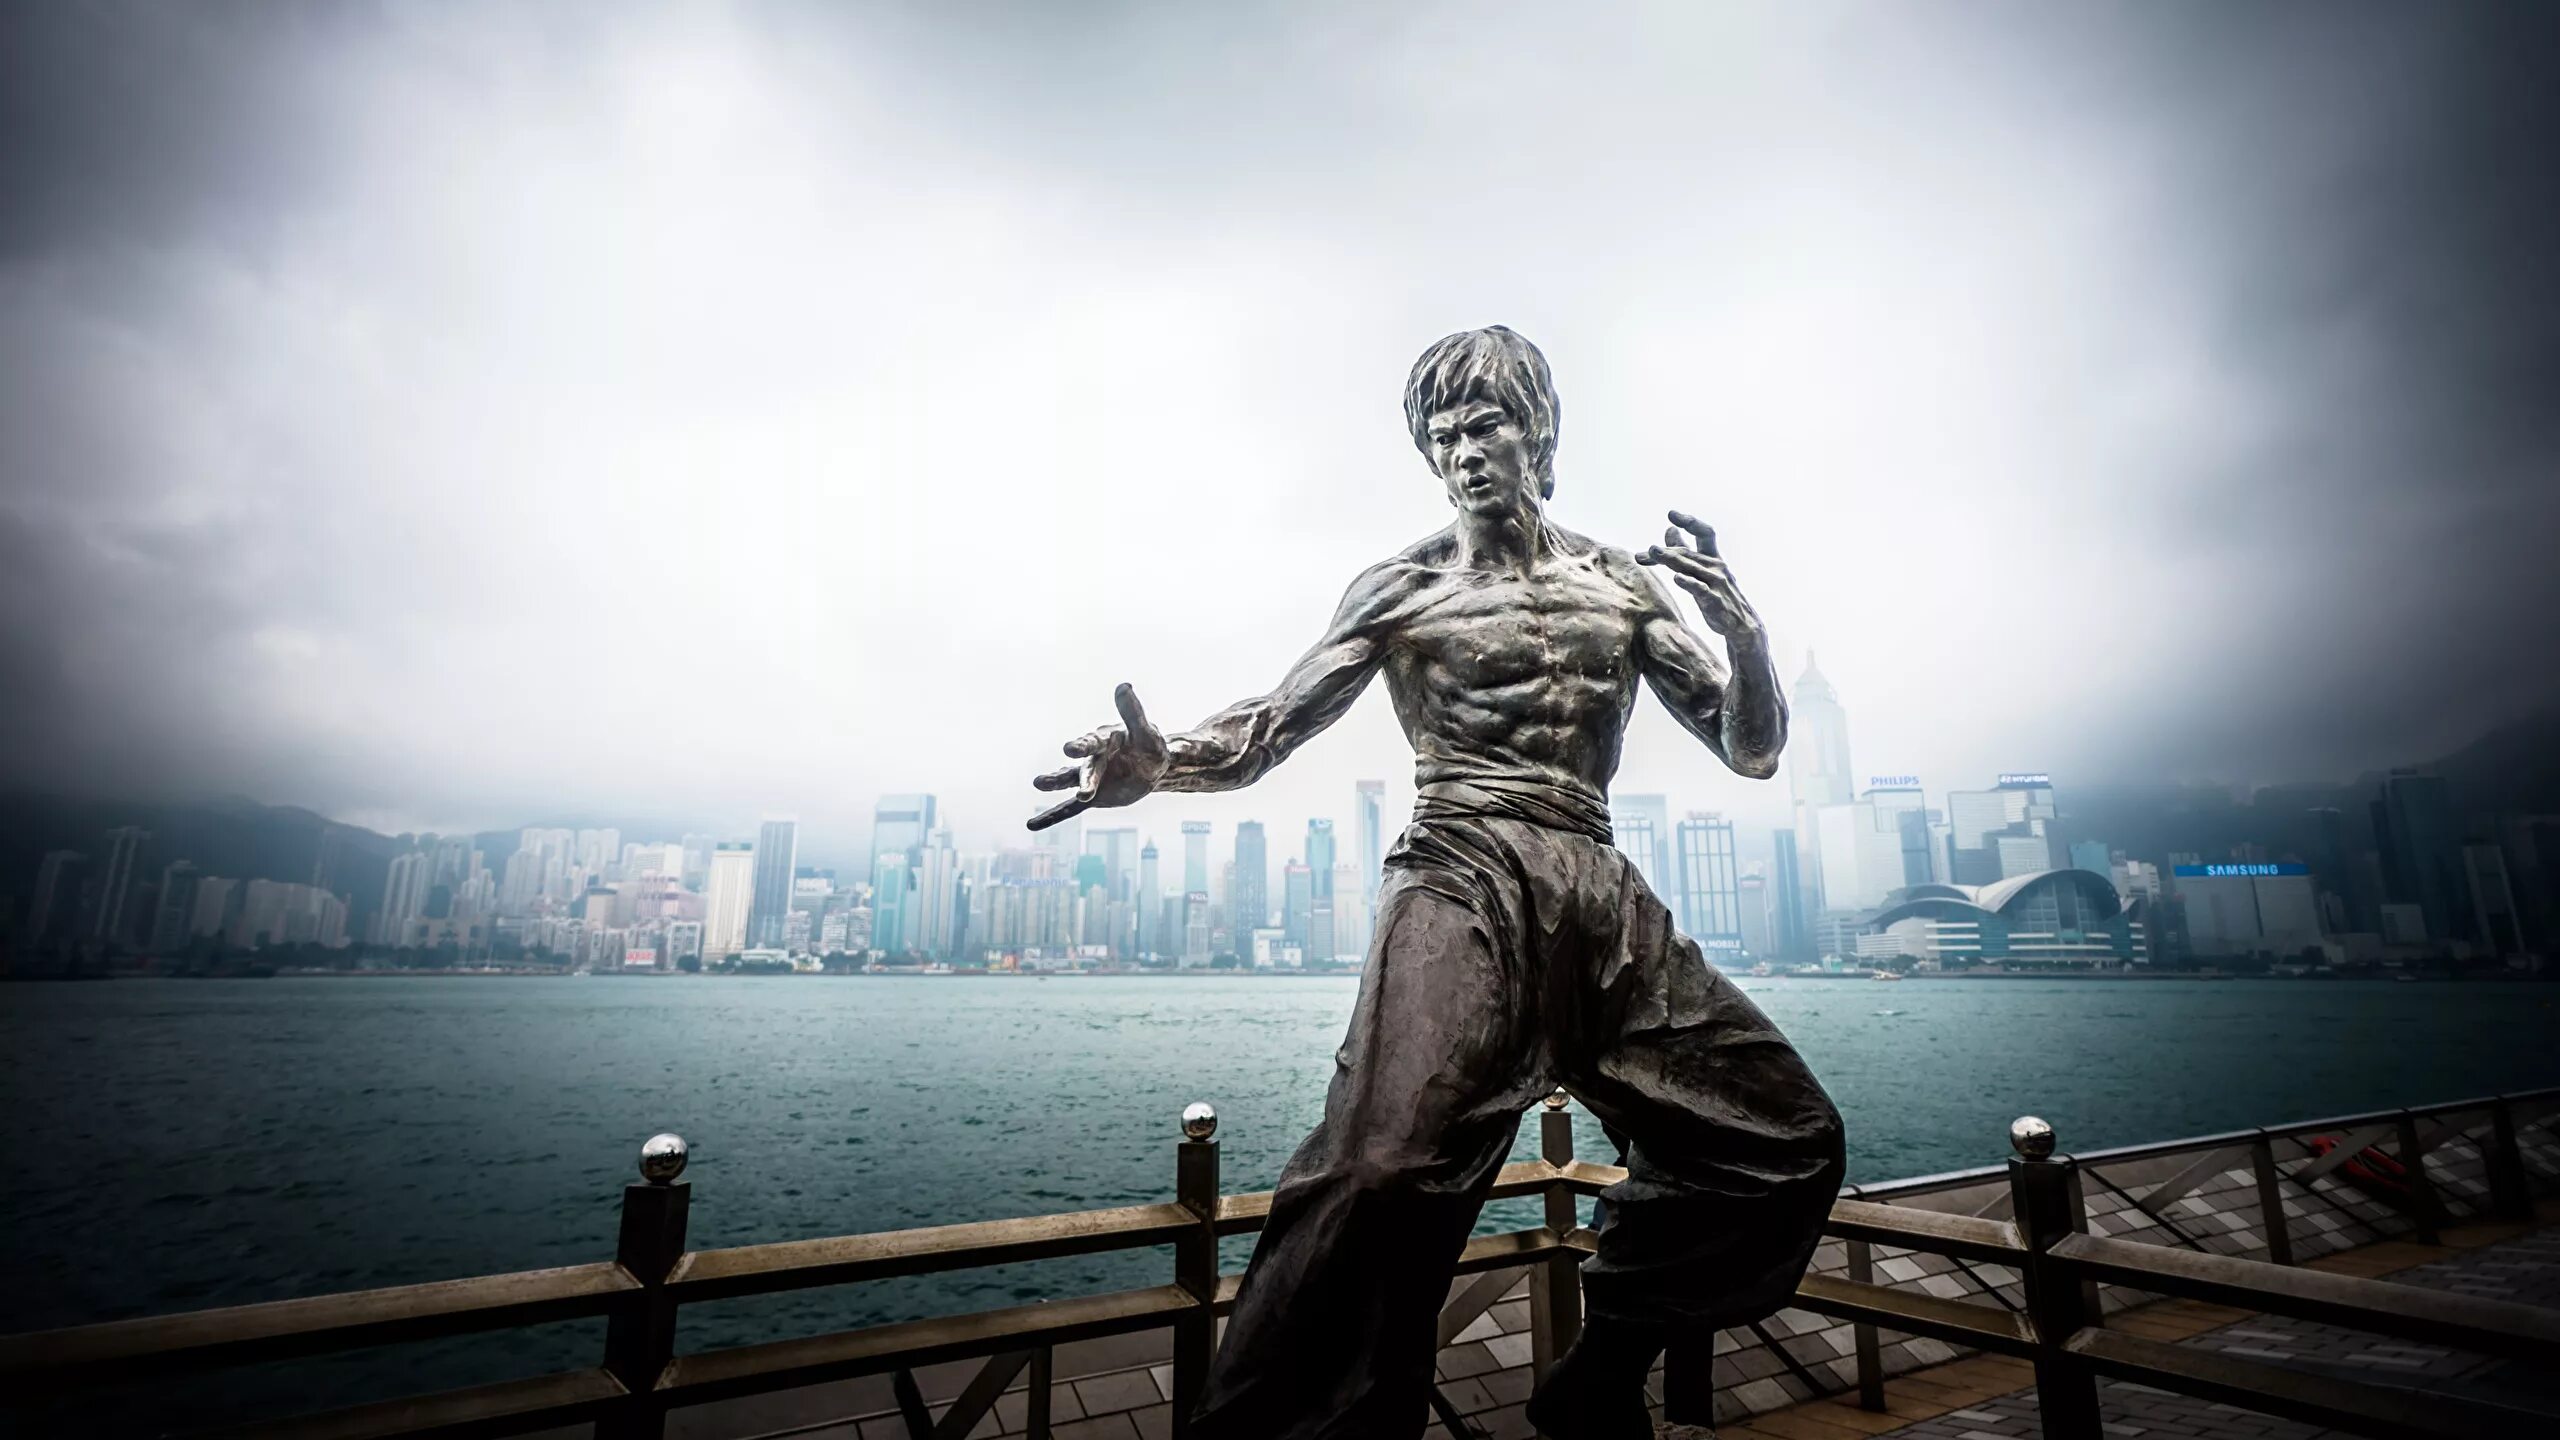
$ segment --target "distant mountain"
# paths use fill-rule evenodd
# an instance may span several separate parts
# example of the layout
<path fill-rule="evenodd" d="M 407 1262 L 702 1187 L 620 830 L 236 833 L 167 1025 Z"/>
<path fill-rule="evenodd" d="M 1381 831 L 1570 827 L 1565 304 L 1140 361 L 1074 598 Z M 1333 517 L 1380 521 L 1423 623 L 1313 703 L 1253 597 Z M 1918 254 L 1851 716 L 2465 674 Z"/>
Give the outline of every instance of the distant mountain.
<path fill-rule="evenodd" d="M 2429 767 L 2445 778 L 2458 808 L 2477 811 L 2524 813 L 2560 813 L 2560 711 L 2551 711 L 2494 729 Z M 2360 778 L 2359 785 L 2368 788 L 2380 785 L 2380 774 Z"/>

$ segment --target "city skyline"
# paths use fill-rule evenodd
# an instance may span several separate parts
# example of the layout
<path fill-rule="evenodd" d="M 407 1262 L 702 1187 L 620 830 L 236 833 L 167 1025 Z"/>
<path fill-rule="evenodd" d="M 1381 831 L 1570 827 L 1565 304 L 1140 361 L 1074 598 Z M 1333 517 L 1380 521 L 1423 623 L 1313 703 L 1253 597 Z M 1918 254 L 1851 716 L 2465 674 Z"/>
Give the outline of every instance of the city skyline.
<path fill-rule="evenodd" d="M 1432 530 L 1446 512 L 1396 413 L 1403 370 L 1439 334 L 1500 320 L 1545 347 L 1564 403 L 1555 518 L 1620 547 L 1648 542 L 1674 505 L 1713 523 L 1789 674 L 1817 648 L 1880 770 L 1969 777 L 2022 763 L 2083 779 L 2334 780 L 2433 753 L 2560 698 L 2540 620 L 2555 604 L 2553 428 L 2538 385 L 2555 352 L 2560 203 L 2529 138 L 2548 131 L 2547 8 L 2264 6 L 2211 23 L 2158 7 L 1810 10 L 1700 6 L 1631 14 L 1273 10 L 1126 34 L 1027 10 L 1010 25 L 785 6 L 561 13 L 465 3 L 297 22 L 290 7 L 11 7 L 5 64 L 29 121 L 9 133 L 0 312 L 0 780 L 143 798 L 244 792 L 396 832 L 603 812 L 632 798 L 722 829 L 788 805 L 814 839 L 874 794 L 928 781 L 984 836 L 1035 807 L 1023 785 L 1130 680 L 1170 729 L 1271 684 L 1359 569 Z M 1376 693 L 1256 790 L 1196 812 L 1212 822 L 1332 813 L 1354 779 L 1402 774 L 1402 736 Z M 1632 725 L 1620 783 L 1763 823 L 1770 788 L 1722 779 L 1648 700 Z M 1489 149 L 1504 221 L 1450 246 L 1439 182 L 1454 145 Z M 1537 122 L 1484 135 L 1478 75 L 1526 86 Z M 2003 658 L 2046 663 L 1987 706 L 1950 697 Z M 1017 575 L 978 541 L 1000 514 L 1046 564 Z"/>

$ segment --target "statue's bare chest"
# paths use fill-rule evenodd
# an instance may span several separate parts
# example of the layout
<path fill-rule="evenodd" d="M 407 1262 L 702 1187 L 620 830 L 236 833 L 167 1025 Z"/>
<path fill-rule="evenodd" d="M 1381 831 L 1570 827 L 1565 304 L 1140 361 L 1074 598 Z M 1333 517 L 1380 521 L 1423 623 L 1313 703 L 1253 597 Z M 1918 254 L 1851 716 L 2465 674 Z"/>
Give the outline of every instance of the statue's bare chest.
<path fill-rule="evenodd" d="M 1401 649 L 1443 678 L 1468 686 L 1504 686 L 1545 677 L 1618 681 L 1634 674 L 1634 646 L 1640 618 L 1639 601 L 1625 586 L 1582 566 L 1573 566 L 1525 578 L 1464 572 L 1452 573 L 1404 628 Z"/>

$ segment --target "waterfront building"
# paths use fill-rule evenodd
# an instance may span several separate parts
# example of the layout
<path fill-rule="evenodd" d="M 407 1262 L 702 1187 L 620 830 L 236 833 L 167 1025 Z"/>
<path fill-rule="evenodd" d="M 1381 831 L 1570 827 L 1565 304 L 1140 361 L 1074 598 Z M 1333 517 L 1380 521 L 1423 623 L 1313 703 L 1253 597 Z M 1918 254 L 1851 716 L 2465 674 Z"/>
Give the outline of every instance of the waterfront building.
<path fill-rule="evenodd" d="M 1138 856 L 1139 836 L 1135 828 L 1122 826 L 1086 830 L 1085 835 L 1086 853 L 1102 861 L 1103 883 L 1107 900 L 1114 902 L 1132 902 L 1135 894 L 1135 867 Z"/>
<path fill-rule="evenodd" d="M 796 862 L 796 822 L 789 818 L 769 818 L 762 823 L 756 847 L 748 925 L 749 944 L 757 949 L 781 949 L 791 903 Z"/>
<path fill-rule="evenodd" d="M 1188 968 L 1206 965 L 1212 957 L 1212 927 L 1210 921 L 1210 898 L 1206 890 L 1191 890 L 1182 897 L 1182 923 L 1180 933 L 1180 953 L 1182 966 Z"/>
<path fill-rule="evenodd" d="M 1314 887 L 1313 897 L 1323 899 L 1331 898 L 1335 866 L 1337 862 L 1333 822 L 1329 819 L 1309 819 L 1304 859 Z"/>
<path fill-rule="evenodd" d="M 2491 956 L 2519 955 L 2525 949 L 2519 912 L 2504 854 L 2496 842 L 2476 841 L 2464 844 L 2460 851 L 2461 871 L 2464 882 L 2463 900 L 2469 917 L 2469 938 Z"/>
<path fill-rule="evenodd" d="M 198 875 L 197 866 L 181 859 L 165 866 L 156 896 L 153 920 L 146 937 L 148 948 L 155 954 L 166 955 L 182 949 L 186 944 Z"/>
<path fill-rule="evenodd" d="M 1383 848 L 1382 819 L 1384 782 L 1380 780 L 1362 780 L 1355 783 L 1354 825 L 1357 833 L 1359 876 L 1359 894 L 1365 907 L 1374 912 L 1382 875 Z"/>
<path fill-rule="evenodd" d="M 1977 887 L 1935 881 L 1902 890 L 1843 946 L 1829 952 L 1849 956 L 1902 955 L 1945 968 L 1989 963 L 2005 968 L 2086 968 L 2145 963 L 2150 959 L 2145 922 L 2123 906 L 2109 881 L 2088 871 L 2065 868 Z"/>
<path fill-rule="evenodd" d="M 1851 803 L 1817 808 L 1815 828 L 1822 847 L 1823 902 L 1827 911 L 1845 912 L 1871 910 L 1885 903 L 1887 895 L 1916 883 L 1928 883 L 1931 870 L 1926 857 L 1926 815 L 1923 793 L 1909 777 L 1878 777 L 1891 783 L 1876 784 Z"/>
<path fill-rule="evenodd" d="M 105 856 L 100 876 L 96 908 L 90 929 L 93 938 L 118 946 L 128 938 L 127 907 L 131 900 L 131 879 L 142 848 L 150 833 L 137 827 L 123 826 L 107 831 Z"/>
<path fill-rule="evenodd" d="M 413 849 L 395 857 L 388 867 L 383 898 L 374 929 L 374 942 L 397 948 L 410 948 L 415 944 L 413 932 L 418 921 L 425 918 L 432 873 L 432 859 L 426 852 Z"/>
<path fill-rule="evenodd" d="M 2441 777 L 2410 769 L 2394 769 L 2385 778 L 2380 795 L 2372 804 L 2373 825 L 2381 858 L 2386 897 L 2390 902 L 2418 905 L 2429 939 L 2452 939 L 2464 928 L 2457 917 L 2465 887 L 2456 829 L 2447 788 Z"/>
<path fill-rule="evenodd" d="M 746 842 L 717 842 L 713 852 L 707 878 L 702 954 L 706 963 L 724 958 L 747 948 L 749 915 L 753 898 L 757 856 L 753 844 Z"/>
<path fill-rule="evenodd" d="M 1244 821 L 1237 826 L 1234 849 L 1233 872 L 1228 891 L 1231 927 L 1240 932 L 1248 932 L 1267 925 L 1271 919 L 1269 900 L 1267 844 L 1263 827 L 1258 821 Z"/>
<path fill-rule="evenodd" d="M 920 850 L 929 834 L 940 825 L 937 797 L 928 793 L 883 794 L 875 804 L 873 833 L 869 853 L 875 859 L 884 854 L 894 854 L 909 860 Z"/>
<path fill-rule="evenodd" d="M 1139 874 L 1136 900 L 1139 929 L 1136 944 L 1137 953 L 1141 956 L 1172 952 L 1168 942 L 1170 934 L 1164 917 L 1165 901 L 1161 891 L 1158 850 L 1151 840 L 1143 845 L 1139 853 Z"/>
<path fill-rule="evenodd" d="M 1992 790 L 1951 792 L 1947 797 L 1948 851 L 1945 872 L 1951 883 L 1977 886 L 2055 868 L 2066 861 L 2054 853 L 2051 827 L 2058 813 L 2049 777 L 2039 772 L 2014 772 L 2001 775 Z"/>
<path fill-rule="evenodd" d="M 1291 862 L 1284 867 L 1283 931 L 1287 940 L 1302 947 L 1308 944 L 1311 931 L 1314 895 L 1312 874 L 1309 866 L 1301 862 Z"/>
<path fill-rule="evenodd" d="M 40 946 L 61 933 L 69 933 L 75 920 L 81 882 L 89 861 L 86 853 L 60 848 L 46 853 L 40 863 L 30 904 L 26 934 L 29 944 Z"/>
<path fill-rule="evenodd" d="M 2112 877 L 2114 860 L 2110 847 L 2103 841 L 2079 841 L 2069 845 L 2069 854 L 2072 867 Z"/>
<path fill-rule="evenodd" d="M 2174 867 L 2172 879 L 2183 909 L 2189 953 L 2198 958 L 2249 957 L 2263 954 L 2288 959 L 2321 945 L 2322 931 L 2316 886 L 2307 866 L 2295 863 L 2236 862 L 2183 864 Z"/>
<path fill-rule="evenodd" d="M 1806 667 L 1796 683 L 1790 701 L 1790 741 L 1784 753 L 1801 863 L 1800 885 L 1808 921 L 1832 906 L 1825 898 L 1819 811 L 1852 802 L 1853 778 L 1846 713 L 1831 683 L 1819 670 L 1812 650 L 1808 650 Z"/>
<path fill-rule="evenodd" d="M 1740 919 L 1742 948 L 1745 955 L 1758 961 L 1777 956 L 1766 877 L 1756 872 L 1742 875 L 1739 879 Z"/>
<path fill-rule="evenodd" d="M 967 876 L 953 836 L 946 827 L 931 831 L 920 849 L 913 875 L 912 908 L 905 920 L 906 946 L 936 957 L 952 957 L 965 953 L 968 909 Z"/>
<path fill-rule="evenodd" d="M 188 938 L 219 936 L 228 928 L 240 895 L 239 882 L 233 878 L 203 877 L 197 881 L 188 927 Z"/>
<path fill-rule="evenodd" d="M 1744 949 L 1742 907 L 1733 824 L 1718 813 L 1693 811 L 1681 822 L 1676 833 L 1678 918 L 1681 930 L 1696 942 L 1712 962 L 1727 963 Z"/>
<path fill-rule="evenodd" d="M 1181 823 L 1184 848 L 1183 890 L 1184 894 L 1209 892 L 1209 841 L 1213 826 L 1207 821 L 1186 821 Z"/>
<path fill-rule="evenodd" d="M 1777 955 L 1798 960 L 1814 953 L 1810 941 L 1814 917 L 1808 907 L 1808 896 L 1803 885 L 1797 832 L 1790 827 L 1773 831 L 1773 854 L 1770 895 L 1773 937 Z"/>
<path fill-rule="evenodd" d="M 1374 923 L 1374 906 L 1362 895 L 1365 879 L 1358 865 L 1346 861 L 1336 866 L 1331 901 L 1332 941 L 1328 958 L 1340 961 L 1360 961 L 1366 958 Z"/>
<path fill-rule="evenodd" d="M 1672 849 L 1675 837 L 1666 796 L 1641 792 L 1612 797 L 1610 802 L 1612 838 L 1617 848 L 1628 857 L 1658 898 L 1672 904 L 1679 884 Z"/>
<path fill-rule="evenodd" d="M 684 887 L 689 890 L 700 891 L 707 880 L 711 858 L 716 842 L 716 835 L 688 833 L 681 838 L 679 877 Z"/>

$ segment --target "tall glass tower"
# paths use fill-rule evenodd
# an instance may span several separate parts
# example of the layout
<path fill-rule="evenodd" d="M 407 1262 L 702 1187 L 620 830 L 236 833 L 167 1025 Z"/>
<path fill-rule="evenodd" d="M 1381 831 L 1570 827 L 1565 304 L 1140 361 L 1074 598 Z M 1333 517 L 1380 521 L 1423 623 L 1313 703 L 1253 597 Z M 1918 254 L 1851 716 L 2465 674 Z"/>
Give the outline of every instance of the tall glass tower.
<path fill-rule="evenodd" d="M 750 948 L 781 948 L 790 907 L 796 863 L 796 820 L 786 818 L 763 821 L 755 851 L 752 898 L 748 919 L 748 941 Z"/>

